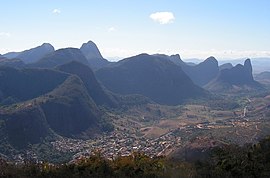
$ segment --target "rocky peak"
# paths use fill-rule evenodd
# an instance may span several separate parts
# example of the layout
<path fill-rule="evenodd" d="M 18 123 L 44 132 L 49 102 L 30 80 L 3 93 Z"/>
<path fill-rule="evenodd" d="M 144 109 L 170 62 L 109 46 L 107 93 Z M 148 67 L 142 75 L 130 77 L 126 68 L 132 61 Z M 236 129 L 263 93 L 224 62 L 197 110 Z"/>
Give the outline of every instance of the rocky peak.
<path fill-rule="evenodd" d="M 212 56 L 208 57 L 204 62 L 205 63 L 211 63 L 215 65 L 218 65 L 218 62 L 216 58 Z"/>
<path fill-rule="evenodd" d="M 40 47 L 44 48 L 51 51 L 54 51 L 54 47 L 49 43 L 43 43 Z"/>
<path fill-rule="evenodd" d="M 87 59 L 94 58 L 103 58 L 96 44 L 92 41 L 88 41 L 87 43 L 83 43 L 83 44 L 80 49 L 84 55 L 85 55 Z"/>
<path fill-rule="evenodd" d="M 250 59 L 246 59 L 244 63 L 244 66 L 247 71 L 251 73 L 252 73 L 252 69 L 251 60 Z"/>

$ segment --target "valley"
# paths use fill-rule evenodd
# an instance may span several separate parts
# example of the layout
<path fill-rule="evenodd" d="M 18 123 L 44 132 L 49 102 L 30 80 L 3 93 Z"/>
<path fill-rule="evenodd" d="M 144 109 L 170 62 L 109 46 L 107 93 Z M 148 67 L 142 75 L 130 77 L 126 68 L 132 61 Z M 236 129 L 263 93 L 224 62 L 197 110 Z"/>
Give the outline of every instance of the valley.
<path fill-rule="evenodd" d="M 270 111 L 270 96 L 264 93 L 261 95 L 230 98 L 229 105 L 234 107 L 222 107 L 214 106 L 217 101 L 221 98 L 209 100 L 207 102 L 203 101 L 190 102 L 183 105 L 175 106 L 167 106 L 155 104 L 149 104 L 137 106 L 133 106 L 124 111 L 113 111 L 107 110 L 107 116 L 112 122 L 115 128 L 113 132 L 105 133 L 91 139 L 75 139 L 64 137 L 60 137 L 53 141 L 48 141 L 46 144 L 53 150 L 62 154 L 66 154 L 71 162 L 99 153 L 108 159 L 115 159 L 119 156 L 127 156 L 135 152 L 142 152 L 151 157 L 160 156 L 170 157 L 177 159 L 185 160 L 185 154 L 191 150 L 210 149 L 219 146 L 235 144 L 240 145 L 244 145 L 248 143 L 256 143 L 261 139 L 269 135 L 270 125 L 269 115 Z M 36 155 L 43 155 L 37 151 L 36 147 L 43 147 L 39 144 L 28 147 L 27 150 L 12 156 L 17 162 L 21 162 L 26 157 L 39 161 L 43 160 Z"/>

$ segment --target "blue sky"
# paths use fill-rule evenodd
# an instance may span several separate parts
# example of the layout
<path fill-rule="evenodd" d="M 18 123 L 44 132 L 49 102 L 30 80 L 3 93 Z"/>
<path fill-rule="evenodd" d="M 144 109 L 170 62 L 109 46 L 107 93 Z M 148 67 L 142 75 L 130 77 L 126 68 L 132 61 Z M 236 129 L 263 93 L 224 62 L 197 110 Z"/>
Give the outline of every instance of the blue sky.
<path fill-rule="evenodd" d="M 173 54 L 178 53 L 184 58 L 205 58 L 212 55 L 220 59 L 248 57 L 270 57 L 270 0 L 264 0 L 163 0 L 138 0 L 134 1 L 122 0 L 107 1 L 95 0 L 23 0 L 0 0 L 1 7 L 0 14 L 0 54 L 10 51 L 18 51 L 34 47 L 40 45 L 44 42 L 50 42 L 56 49 L 68 47 L 80 47 L 82 43 L 92 40 L 97 44 L 104 57 L 125 57 L 144 52 L 152 54 L 157 53 Z"/>

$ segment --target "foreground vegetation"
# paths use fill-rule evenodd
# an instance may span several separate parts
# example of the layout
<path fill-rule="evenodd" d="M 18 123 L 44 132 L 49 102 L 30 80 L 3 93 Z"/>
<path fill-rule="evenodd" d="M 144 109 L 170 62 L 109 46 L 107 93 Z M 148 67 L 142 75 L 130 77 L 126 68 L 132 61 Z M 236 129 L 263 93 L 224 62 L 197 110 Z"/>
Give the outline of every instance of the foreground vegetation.
<path fill-rule="evenodd" d="M 142 153 L 134 153 L 130 156 L 120 157 L 114 160 L 109 160 L 104 158 L 98 153 L 88 158 L 84 158 L 72 163 L 57 165 L 46 163 L 38 163 L 26 162 L 18 165 L 2 160 L 0 162 L 0 177 L 83 177 L 270 177 L 270 137 L 268 137 L 255 144 L 241 147 L 234 145 L 229 145 L 225 147 L 212 149 L 208 159 L 190 163 L 183 161 L 169 160 L 164 157 L 157 157 L 151 158 Z"/>

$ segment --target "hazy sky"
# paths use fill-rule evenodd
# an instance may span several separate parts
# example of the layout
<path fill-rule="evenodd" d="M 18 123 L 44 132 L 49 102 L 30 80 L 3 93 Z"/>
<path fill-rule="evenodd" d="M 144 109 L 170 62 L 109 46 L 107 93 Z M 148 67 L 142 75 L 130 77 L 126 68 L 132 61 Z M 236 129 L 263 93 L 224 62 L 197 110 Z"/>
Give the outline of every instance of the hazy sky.
<path fill-rule="evenodd" d="M 92 40 L 97 44 L 104 57 L 125 57 L 144 52 L 151 53 L 162 53 L 171 54 L 178 53 L 184 58 L 205 58 L 212 55 L 218 58 L 230 58 L 266 56 L 270 57 L 270 0 L 157 0 L 64 0 L 0 0 L 0 54 L 11 51 L 18 51 L 31 48 L 40 45 L 45 42 L 51 43 L 56 49 L 68 47 L 80 47 L 82 43 Z"/>

